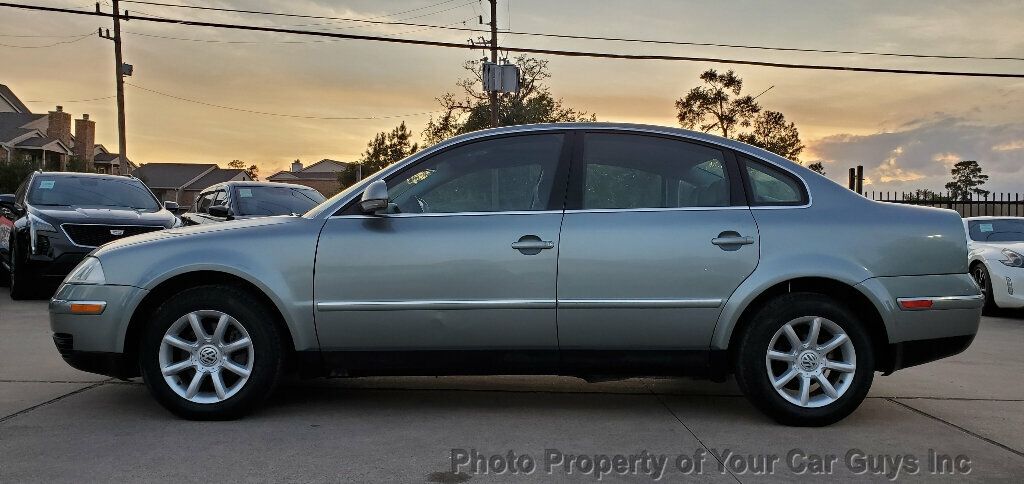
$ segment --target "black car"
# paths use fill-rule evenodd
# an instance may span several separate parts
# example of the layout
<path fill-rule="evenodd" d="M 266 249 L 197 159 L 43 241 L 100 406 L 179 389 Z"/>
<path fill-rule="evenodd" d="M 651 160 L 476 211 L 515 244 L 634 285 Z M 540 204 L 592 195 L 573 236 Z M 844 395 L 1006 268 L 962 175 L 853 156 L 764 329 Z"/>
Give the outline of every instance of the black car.
<path fill-rule="evenodd" d="M 177 205 L 171 201 L 165 207 L 139 179 L 122 176 L 63 172 L 35 172 L 20 186 L 15 194 L 0 196 L 0 280 L 9 277 L 11 298 L 22 299 L 40 295 L 43 289 L 51 290 L 95 247 L 120 238 L 173 227 L 182 223 L 169 209 L 176 209 Z"/>
<path fill-rule="evenodd" d="M 325 200 L 324 196 L 316 190 L 306 186 L 286 183 L 241 181 L 230 181 L 211 186 L 201 192 L 187 212 L 181 215 L 182 220 L 187 226 L 232 220 L 281 215 L 302 214 Z"/>

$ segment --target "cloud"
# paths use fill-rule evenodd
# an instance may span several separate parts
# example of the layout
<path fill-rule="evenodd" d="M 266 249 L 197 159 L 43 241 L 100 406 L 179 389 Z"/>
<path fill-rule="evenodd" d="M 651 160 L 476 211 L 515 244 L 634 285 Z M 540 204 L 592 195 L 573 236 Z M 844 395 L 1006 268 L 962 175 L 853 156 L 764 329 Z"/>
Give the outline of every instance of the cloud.
<path fill-rule="evenodd" d="M 925 188 L 938 189 L 948 180 L 950 166 L 961 160 L 977 160 L 992 179 L 986 188 L 995 190 L 1020 191 L 1020 183 L 1014 183 L 1013 179 L 1021 176 L 1024 165 L 1024 124 L 1008 124 L 984 125 L 961 117 L 938 115 L 902 125 L 893 130 L 865 135 L 837 134 L 808 142 L 812 156 L 841 170 L 830 170 L 838 175 L 845 175 L 845 168 L 860 164 L 865 166 L 865 172 L 876 184 L 877 189 L 902 189 Z"/>

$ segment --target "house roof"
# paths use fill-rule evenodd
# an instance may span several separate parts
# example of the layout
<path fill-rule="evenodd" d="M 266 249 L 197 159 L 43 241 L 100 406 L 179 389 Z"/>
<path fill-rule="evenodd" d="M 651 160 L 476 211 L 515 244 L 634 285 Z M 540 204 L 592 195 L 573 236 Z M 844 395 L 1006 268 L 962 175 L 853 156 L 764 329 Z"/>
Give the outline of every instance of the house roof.
<path fill-rule="evenodd" d="M 54 138 L 37 136 L 23 140 L 14 145 L 15 147 L 22 148 L 28 148 L 51 149 L 51 151 L 58 151 L 51 148 L 57 148 L 62 152 L 66 154 L 71 154 L 71 149 L 62 142 Z"/>
<path fill-rule="evenodd" d="M 216 184 L 231 180 L 240 174 L 244 173 L 243 169 L 216 169 L 211 171 L 183 188 L 185 190 L 202 190 Z"/>
<path fill-rule="evenodd" d="M 94 155 L 94 162 L 109 163 L 119 158 L 119 154 L 115 153 L 100 152 Z"/>
<path fill-rule="evenodd" d="M 318 167 L 323 164 L 327 164 L 334 165 L 335 171 L 339 171 L 345 169 L 347 166 L 353 164 L 351 163 L 328 159 L 323 159 L 319 161 L 308 166 L 303 168 L 300 172 L 304 172 L 309 171 L 313 168 Z"/>
<path fill-rule="evenodd" d="M 268 180 L 273 179 L 296 179 L 319 180 L 335 180 L 337 177 L 337 171 L 325 172 L 298 172 L 282 171 L 268 177 Z"/>
<path fill-rule="evenodd" d="M 1 97 L 16 110 L 20 113 L 26 113 L 30 114 L 31 112 L 27 106 L 14 94 L 12 90 L 5 85 L 0 84 L 0 97 Z"/>
<path fill-rule="evenodd" d="M 207 171 L 211 171 L 217 168 L 216 164 L 174 163 L 147 163 L 137 168 L 133 174 L 151 188 L 167 188 L 176 189 L 204 175 Z"/>
<path fill-rule="evenodd" d="M 47 116 L 42 114 L 18 113 L 6 113 L 0 113 L 0 142 L 8 142 L 24 134 L 34 130 L 22 128 L 26 125 L 41 118 Z"/>

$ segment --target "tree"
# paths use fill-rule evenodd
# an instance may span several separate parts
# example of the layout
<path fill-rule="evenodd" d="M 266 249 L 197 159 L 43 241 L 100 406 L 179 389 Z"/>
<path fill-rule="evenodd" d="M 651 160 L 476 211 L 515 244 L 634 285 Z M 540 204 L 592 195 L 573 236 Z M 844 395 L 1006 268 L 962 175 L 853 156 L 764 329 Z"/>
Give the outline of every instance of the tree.
<path fill-rule="evenodd" d="M 15 192 L 22 182 L 34 171 L 39 167 L 35 162 L 18 158 L 8 154 L 9 160 L 5 162 L 0 161 L 0 193 L 6 194 Z"/>
<path fill-rule="evenodd" d="M 396 127 L 389 132 L 378 132 L 367 145 L 366 149 L 357 163 L 361 166 L 362 176 L 365 177 L 409 156 L 419 150 L 419 145 L 411 141 L 413 136 L 403 121 Z M 353 184 L 358 178 L 358 166 L 338 172 L 338 181 L 344 187 Z"/>
<path fill-rule="evenodd" d="M 917 189 L 913 192 L 904 194 L 904 200 L 936 201 L 948 201 L 947 197 L 941 195 L 929 189 Z"/>
<path fill-rule="evenodd" d="M 722 75 L 712 68 L 699 75 L 705 86 L 696 86 L 674 104 L 678 110 L 677 118 L 680 124 L 687 129 L 699 128 L 703 132 L 717 131 L 727 138 L 735 136 L 738 128 L 751 126 L 752 118 L 762 109 L 750 95 L 740 96 L 743 82 L 731 69 Z"/>
<path fill-rule="evenodd" d="M 257 166 L 253 164 L 248 167 L 246 167 L 244 162 L 240 160 L 236 159 L 228 163 L 228 168 L 239 169 L 244 170 L 247 175 L 254 181 L 258 180 L 258 172 L 259 170 Z"/>
<path fill-rule="evenodd" d="M 799 133 L 794 123 L 787 121 L 781 112 L 766 110 L 758 115 L 753 122 L 753 130 L 749 133 L 742 133 L 737 136 L 736 140 L 762 148 L 794 161 L 798 161 L 799 154 L 806 148 L 800 139 Z"/>
<path fill-rule="evenodd" d="M 787 122 L 782 112 L 763 110 L 751 95 L 742 95 L 743 80 L 731 70 L 723 73 L 710 69 L 701 74 L 699 78 L 705 85 L 692 88 L 683 99 L 676 100 L 677 118 L 681 126 L 688 129 L 698 129 L 705 132 L 711 132 L 757 146 L 798 162 L 798 156 L 805 148 L 794 123 Z M 739 130 L 753 126 L 752 131 L 744 133 Z M 815 171 L 823 172 L 823 166 L 819 165 Z"/>
<path fill-rule="evenodd" d="M 971 160 L 964 160 L 955 164 L 951 171 L 953 180 L 945 184 L 945 188 L 950 192 L 950 197 L 955 200 L 968 201 L 972 194 L 980 196 L 986 196 L 990 192 L 979 187 L 987 182 L 989 176 L 982 173 L 982 169 L 977 161 Z"/>
<path fill-rule="evenodd" d="M 518 92 L 498 94 L 499 125 L 503 126 L 536 123 L 596 121 L 596 116 L 564 106 L 561 100 L 554 97 L 544 82 L 550 77 L 547 61 L 522 55 L 513 60 L 520 68 L 520 88 Z M 456 85 L 461 89 L 461 93 L 446 93 L 437 99 L 444 110 L 444 114 L 430 118 L 422 135 L 427 143 L 433 144 L 456 135 L 491 127 L 489 97 L 482 89 L 482 77 L 479 61 L 468 61 L 463 66 L 471 75 L 458 81 Z"/>
<path fill-rule="evenodd" d="M 815 162 L 808 165 L 807 164 L 807 168 L 813 171 L 822 175 L 825 175 L 826 173 L 822 162 Z"/>

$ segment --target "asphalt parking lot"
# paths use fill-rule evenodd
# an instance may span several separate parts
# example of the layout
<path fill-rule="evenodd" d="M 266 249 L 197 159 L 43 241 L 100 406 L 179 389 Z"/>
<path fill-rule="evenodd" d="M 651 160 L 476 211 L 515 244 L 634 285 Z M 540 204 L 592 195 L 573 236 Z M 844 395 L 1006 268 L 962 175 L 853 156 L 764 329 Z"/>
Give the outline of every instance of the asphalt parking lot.
<path fill-rule="evenodd" d="M 837 480 L 872 478 L 1020 481 L 1024 460 L 1024 313 L 985 317 L 978 337 L 967 352 L 943 361 L 877 378 L 869 398 L 850 418 L 825 429 L 802 429 L 777 426 L 744 401 L 734 384 L 668 379 L 642 379 L 592 384 L 568 377 L 512 377 L 377 378 L 291 382 L 260 412 L 241 421 L 204 423 L 179 420 L 158 406 L 139 381 L 123 382 L 73 370 L 61 360 L 50 339 L 45 301 L 13 302 L 0 288 L 0 482 L 84 482 L 97 481 L 343 481 L 444 482 L 571 480 L 677 480 L 688 475 L 714 481 L 787 481 L 797 477 Z M 471 462 L 451 473 L 453 454 L 457 462 Z"/>

